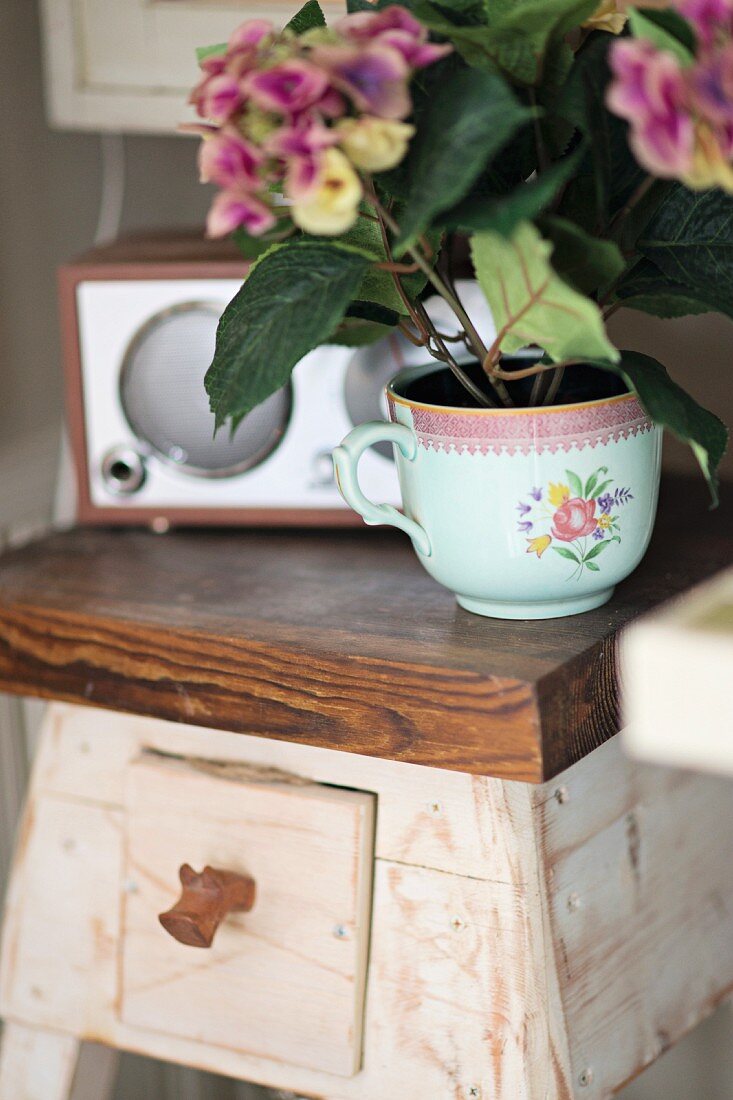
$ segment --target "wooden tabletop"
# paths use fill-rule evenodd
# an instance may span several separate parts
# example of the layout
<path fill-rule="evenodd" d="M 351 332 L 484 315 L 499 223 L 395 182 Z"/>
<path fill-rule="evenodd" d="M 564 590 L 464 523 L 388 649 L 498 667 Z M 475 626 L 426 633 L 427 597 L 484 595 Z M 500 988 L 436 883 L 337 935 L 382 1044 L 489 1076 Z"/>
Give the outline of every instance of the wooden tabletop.
<path fill-rule="evenodd" d="M 618 727 L 614 637 L 619 628 L 641 612 L 730 563 L 733 558 L 733 485 L 724 486 L 720 510 L 709 512 L 702 482 L 676 479 L 664 484 L 656 534 L 645 562 L 604 608 L 577 617 L 524 624 L 490 620 L 467 613 L 421 569 L 406 538 L 383 530 L 312 532 L 178 532 L 159 537 L 146 531 L 86 529 L 56 534 L 0 558 L 0 690 L 74 702 L 404 761 L 533 782 L 552 777 L 607 739 Z"/>

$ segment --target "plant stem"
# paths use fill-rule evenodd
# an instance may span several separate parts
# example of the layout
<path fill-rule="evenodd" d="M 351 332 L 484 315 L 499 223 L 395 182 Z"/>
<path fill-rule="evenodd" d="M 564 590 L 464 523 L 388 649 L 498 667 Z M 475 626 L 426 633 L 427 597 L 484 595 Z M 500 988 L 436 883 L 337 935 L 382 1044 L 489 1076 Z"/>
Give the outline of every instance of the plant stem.
<path fill-rule="evenodd" d="M 471 344 L 472 351 L 482 363 L 489 352 L 479 334 L 459 300 L 446 283 L 417 249 L 410 247 L 405 249 L 441 297 L 445 300 L 461 323 Z M 399 226 L 388 211 L 382 206 L 371 183 L 369 183 L 369 199 L 385 224 L 395 235 L 399 235 Z M 514 403 L 504 385 L 499 381 L 491 380 L 502 403 L 509 407 Z M 474 397 L 481 391 L 471 383 L 467 387 Z M 482 403 L 486 404 L 486 396 L 482 395 L 484 399 Z M 464 378 L 469 378 L 461 371 Z"/>
<path fill-rule="evenodd" d="M 561 365 L 556 367 L 555 372 L 542 402 L 546 406 L 550 405 L 553 403 L 558 391 L 564 375 L 565 367 Z"/>

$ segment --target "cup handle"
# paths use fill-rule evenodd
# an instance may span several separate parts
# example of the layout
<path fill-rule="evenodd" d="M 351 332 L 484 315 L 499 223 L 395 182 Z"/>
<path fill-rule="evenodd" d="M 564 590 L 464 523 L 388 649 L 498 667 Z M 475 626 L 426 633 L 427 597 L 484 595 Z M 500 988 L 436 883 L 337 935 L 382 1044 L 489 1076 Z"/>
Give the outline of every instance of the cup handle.
<path fill-rule="evenodd" d="M 413 432 L 407 426 L 397 423 L 376 421 L 362 424 L 353 429 L 333 452 L 336 481 L 341 494 L 349 506 L 360 515 L 368 525 L 391 525 L 403 531 L 410 536 L 416 549 L 424 556 L 429 557 L 433 551 L 426 531 L 415 521 L 404 515 L 391 505 L 374 503 L 368 500 L 361 490 L 358 480 L 358 463 L 365 450 L 380 442 L 391 442 L 398 446 L 404 458 L 413 462 L 417 453 L 417 442 Z"/>

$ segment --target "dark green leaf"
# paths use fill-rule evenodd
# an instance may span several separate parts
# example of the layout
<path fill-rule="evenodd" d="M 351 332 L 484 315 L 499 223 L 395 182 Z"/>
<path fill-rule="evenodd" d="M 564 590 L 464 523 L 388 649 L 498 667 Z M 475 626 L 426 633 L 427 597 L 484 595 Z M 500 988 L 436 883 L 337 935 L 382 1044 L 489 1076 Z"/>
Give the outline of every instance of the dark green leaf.
<path fill-rule="evenodd" d="M 672 318 L 703 313 L 712 310 L 713 306 L 696 298 L 694 290 L 674 281 L 667 276 L 649 260 L 643 258 L 633 267 L 616 288 L 615 296 L 626 307 L 663 318 Z"/>
<path fill-rule="evenodd" d="M 669 191 L 646 228 L 638 243 L 638 249 L 676 284 L 688 288 L 688 297 L 733 317 L 733 198 L 720 190 L 693 192 L 681 186 Z"/>
<path fill-rule="evenodd" d="M 456 72 L 441 87 L 421 117 L 418 132 L 412 142 L 406 164 L 406 202 L 401 224 L 400 247 L 405 248 L 443 212 L 463 198 L 489 160 L 528 117 L 529 111 L 521 105 L 501 78 L 492 74 L 463 71 Z"/>
<path fill-rule="evenodd" d="M 279 219 L 275 227 L 267 233 L 257 237 L 251 236 L 242 228 L 236 229 L 232 235 L 234 242 L 241 253 L 247 260 L 254 260 L 258 258 L 271 248 L 274 243 L 280 243 L 293 234 L 293 224 L 289 215 Z"/>
<path fill-rule="evenodd" d="M 583 220 L 584 227 L 593 230 L 597 225 L 606 226 L 613 215 L 618 212 L 646 175 L 631 152 L 628 142 L 628 127 L 626 122 L 609 112 L 605 103 L 607 88 L 611 78 L 608 55 L 613 36 L 599 32 L 591 35 L 579 53 L 556 105 L 557 112 L 571 121 L 588 139 L 589 149 L 578 185 L 568 189 L 564 208 L 560 210 L 578 224 L 577 209 L 588 202 L 588 182 L 581 182 L 584 175 L 591 181 L 595 200 L 595 217 L 593 221 Z"/>
<path fill-rule="evenodd" d="M 326 20 L 322 10 L 317 0 L 308 0 L 305 4 L 295 16 L 290 21 L 287 25 L 287 29 L 298 35 L 304 34 L 307 31 L 319 27 L 326 26 Z"/>
<path fill-rule="evenodd" d="M 651 10 L 640 10 L 631 7 L 628 11 L 630 28 L 634 37 L 647 40 L 659 49 L 672 53 L 683 66 L 689 65 L 694 61 L 695 51 L 695 40 L 689 25 L 676 11 L 658 12 Z M 660 15 L 674 18 L 658 20 Z"/>
<path fill-rule="evenodd" d="M 645 8 L 641 5 L 641 11 L 646 19 L 664 30 L 668 34 L 688 49 L 691 54 L 695 53 L 697 46 L 697 39 L 693 27 L 673 8 Z"/>
<path fill-rule="evenodd" d="M 440 218 L 446 228 L 460 228 L 468 231 L 483 230 L 492 230 L 508 238 L 523 219 L 533 220 L 554 200 L 560 189 L 575 171 L 582 156 L 582 149 L 553 164 L 528 183 L 521 183 L 509 194 L 497 196 L 479 196 L 471 194 Z"/>
<path fill-rule="evenodd" d="M 578 494 L 590 499 L 591 496 L 598 483 L 599 476 L 604 475 L 608 473 L 608 467 L 601 467 L 587 479 L 583 494 Z"/>
<path fill-rule="evenodd" d="M 580 564 L 580 558 L 571 550 L 567 548 L 552 546 L 551 549 L 562 557 L 573 561 L 577 564 Z"/>
<path fill-rule="evenodd" d="M 544 236 L 554 243 L 551 261 L 555 270 L 573 286 L 585 293 L 591 294 L 613 282 L 624 270 L 626 263 L 618 247 L 614 242 L 590 235 L 571 221 L 555 216 L 545 216 L 539 224 Z"/>
<path fill-rule="evenodd" d="M 688 394 L 670 379 L 664 367 L 651 357 L 632 351 L 621 351 L 621 360 L 615 363 L 594 359 L 593 364 L 621 376 L 636 394 L 647 413 L 657 424 L 667 428 L 680 439 L 691 446 L 710 488 L 714 504 L 718 503 L 717 486 L 717 469 L 727 446 L 728 433 L 722 422 L 712 413 L 702 407 Z"/>
<path fill-rule="evenodd" d="M 286 383 L 296 363 L 310 351 L 333 335 L 355 294 L 370 261 L 361 251 L 340 244 L 303 239 L 275 246 L 254 264 L 243 286 L 224 312 L 218 327 L 214 360 L 207 373 L 205 382 L 217 428 L 230 419 L 234 428 L 249 411 Z"/>

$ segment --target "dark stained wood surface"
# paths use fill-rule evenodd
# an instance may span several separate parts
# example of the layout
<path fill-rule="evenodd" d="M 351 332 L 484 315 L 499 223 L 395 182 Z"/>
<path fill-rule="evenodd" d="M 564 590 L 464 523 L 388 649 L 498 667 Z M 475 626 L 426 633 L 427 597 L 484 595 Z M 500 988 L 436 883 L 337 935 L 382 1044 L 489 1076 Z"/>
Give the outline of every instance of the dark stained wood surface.
<path fill-rule="evenodd" d="M 724 486 L 721 509 L 710 513 L 703 484 L 678 478 L 664 484 L 657 529 L 646 561 L 603 609 L 573 618 L 527 623 L 496 622 L 466 613 L 422 571 L 407 540 L 389 531 L 176 532 L 160 537 L 145 531 L 78 530 L 54 535 L 0 558 L 0 690 L 105 707 L 194 724 L 534 783 L 553 776 L 603 742 L 619 728 L 614 643 L 616 631 L 641 612 L 729 564 L 733 558 L 733 486 Z"/>

